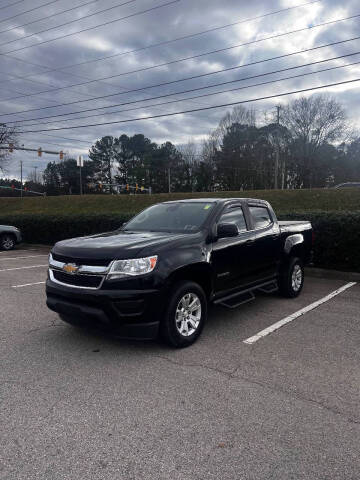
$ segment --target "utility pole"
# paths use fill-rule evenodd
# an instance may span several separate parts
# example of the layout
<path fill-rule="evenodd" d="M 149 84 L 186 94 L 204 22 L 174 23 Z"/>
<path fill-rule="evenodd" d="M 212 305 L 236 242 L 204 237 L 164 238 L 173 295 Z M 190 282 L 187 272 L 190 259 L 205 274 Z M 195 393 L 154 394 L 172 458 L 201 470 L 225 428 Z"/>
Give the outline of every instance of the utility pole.
<path fill-rule="evenodd" d="M 77 165 L 79 168 L 80 191 L 80 195 L 84 194 L 83 193 L 82 178 L 82 168 L 84 164 L 83 161 L 83 156 L 81 155 L 79 155 L 77 161 Z"/>
<path fill-rule="evenodd" d="M 20 168 L 21 184 L 21 199 L 23 196 L 23 160 L 20 160 Z"/>
<path fill-rule="evenodd" d="M 168 192 L 171 193 L 171 175 L 170 166 L 168 169 Z"/>
<path fill-rule="evenodd" d="M 277 107 L 276 105 L 277 113 L 277 128 L 276 141 L 275 162 L 275 168 L 274 177 L 275 175 L 274 182 L 274 189 L 278 189 L 278 182 L 279 162 L 280 153 L 279 150 L 279 135 L 280 115 L 280 110 L 281 106 L 279 104 Z"/>

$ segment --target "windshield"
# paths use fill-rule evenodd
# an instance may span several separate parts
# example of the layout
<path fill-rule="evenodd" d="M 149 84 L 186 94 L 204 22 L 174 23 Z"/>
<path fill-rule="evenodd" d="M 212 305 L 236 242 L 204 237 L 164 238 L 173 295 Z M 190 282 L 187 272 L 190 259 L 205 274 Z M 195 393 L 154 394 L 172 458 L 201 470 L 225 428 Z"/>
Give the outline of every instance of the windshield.
<path fill-rule="evenodd" d="M 152 206 L 142 212 L 136 216 L 125 225 L 124 231 L 144 231 L 192 233 L 198 232 L 216 203 L 196 202 L 176 202 L 174 203 L 165 203 Z"/>

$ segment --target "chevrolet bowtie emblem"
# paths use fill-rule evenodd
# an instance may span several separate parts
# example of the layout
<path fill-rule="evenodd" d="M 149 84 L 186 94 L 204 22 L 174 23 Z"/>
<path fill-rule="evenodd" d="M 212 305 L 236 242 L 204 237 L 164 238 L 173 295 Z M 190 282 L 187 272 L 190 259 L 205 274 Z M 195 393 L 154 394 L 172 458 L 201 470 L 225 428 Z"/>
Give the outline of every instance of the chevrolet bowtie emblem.
<path fill-rule="evenodd" d="M 79 269 L 79 267 L 74 264 L 67 264 L 65 265 L 64 265 L 63 269 L 66 273 L 73 274 L 77 273 Z"/>

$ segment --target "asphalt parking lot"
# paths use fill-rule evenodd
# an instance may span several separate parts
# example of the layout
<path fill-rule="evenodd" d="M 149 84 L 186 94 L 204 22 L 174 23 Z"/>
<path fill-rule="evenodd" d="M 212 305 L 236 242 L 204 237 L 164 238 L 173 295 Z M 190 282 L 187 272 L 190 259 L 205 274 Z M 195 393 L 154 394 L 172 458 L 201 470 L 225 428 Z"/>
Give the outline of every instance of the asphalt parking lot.
<path fill-rule="evenodd" d="M 348 283 L 341 280 L 307 278 L 302 296 L 295 300 L 285 300 L 275 294 L 259 296 L 255 301 L 231 311 L 215 306 L 201 338 L 194 346 L 183 350 L 173 350 L 154 342 L 133 342 L 117 340 L 63 324 L 45 305 L 44 283 L 46 275 L 47 251 L 39 248 L 0 252 L 1 362 L 0 420 L 1 424 L 0 479 L 65 479 L 184 480 L 207 479 L 297 479 L 359 479 L 360 463 L 360 286 L 356 283 L 328 301 L 252 343 L 244 343 L 250 338 Z"/>

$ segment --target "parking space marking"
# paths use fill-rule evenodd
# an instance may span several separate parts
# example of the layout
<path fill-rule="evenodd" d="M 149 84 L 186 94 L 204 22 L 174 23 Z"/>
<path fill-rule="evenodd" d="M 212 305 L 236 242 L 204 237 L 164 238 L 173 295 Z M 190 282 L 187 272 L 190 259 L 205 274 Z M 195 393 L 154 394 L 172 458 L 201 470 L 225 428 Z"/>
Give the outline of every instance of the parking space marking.
<path fill-rule="evenodd" d="M 12 257 L 1 257 L 0 260 L 13 260 L 24 259 L 31 258 L 44 257 L 48 257 L 48 255 L 47 254 L 43 254 L 41 255 L 32 255 L 28 256 Z"/>
<path fill-rule="evenodd" d="M 39 282 L 31 283 L 19 285 L 12 285 L 12 288 L 20 288 L 30 286 L 42 284 L 43 284 L 47 283 L 45 281 L 41 281 Z"/>
<path fill-rule="evenodd" d="M 30 266 L 20 267 L 5 269 L 1 269 L 0 272 L 14 271 L 17 270 L 28 269 L 44 267 L 48 267 L 48 264 L 44 264 L 46 265 L 38 265 Z"/>
<path fill-rule="evenodd" d="M 249 345 L 253 344 L 262 338 L 277 330 L 283 326 L 289 323 L 299 317 L 314 309 L 355 285 L 358 282 L 351 282 L 346 284 L 317 301 L 309 305 L 281 320 L 266 328 L 255 335 L 244 340 L 243 343 L 249 344 Z"/>

